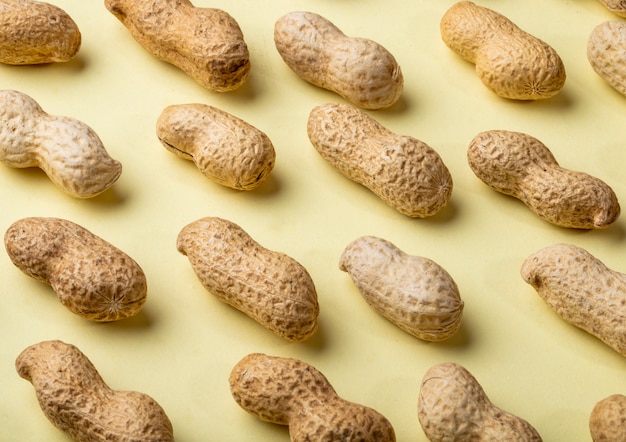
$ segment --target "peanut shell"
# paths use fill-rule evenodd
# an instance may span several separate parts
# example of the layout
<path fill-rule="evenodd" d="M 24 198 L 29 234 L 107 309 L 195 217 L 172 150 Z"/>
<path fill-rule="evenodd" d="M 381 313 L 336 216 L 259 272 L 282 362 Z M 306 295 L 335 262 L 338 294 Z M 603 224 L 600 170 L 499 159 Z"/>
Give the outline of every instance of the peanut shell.
<path fill-rule="evenodd" d="M 626 95 L 626 23 L 619 21 L 614 20 L 604 22 L 596 26 L 592 31 L 588 39 L 587 48 L 587 58 L 594 71 L 613 88 L 623 95 Z"/>

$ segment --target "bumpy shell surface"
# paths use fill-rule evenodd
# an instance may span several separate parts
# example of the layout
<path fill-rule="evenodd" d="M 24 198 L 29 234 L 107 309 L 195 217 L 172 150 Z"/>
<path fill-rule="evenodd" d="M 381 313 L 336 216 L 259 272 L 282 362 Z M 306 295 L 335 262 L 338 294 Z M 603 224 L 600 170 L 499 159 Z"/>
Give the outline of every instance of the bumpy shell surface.
<path fill-rule="evenodd" d="M 593 442 L 621 442 L 626 440 L 626 396 L 621 394 L 614 394 L 601 400 L 595 405 L 590 414 L 589 425 L 590 432 Z"/>
<path fill-rule="evenodd" d="M 344 176 L 366 187 L 389 205 L 407 216 L 421 218 L 432 216 L 445 207 L 452 192 L 452 178 L 444 162 L 435 150 L 423 142 L 412 137 L 395 134 L 362 111 L 349 105 L 334 103 L 316 106 L 309 115 L 307 130 L 310 141 L 319 154 Z"/>
<path fill-rule="evenodd" d="M 286 254 L 264 248 L 254 240 L 238 225 L 230 221 L 215 217 L 205 217 L 190 223 L 181 230 L 177 239 L 177 250 L 188 257 L 193 269 L 204 287 L 222 301 L 241 311 L 268 329 L 280 336 L 292 341 L 303 341 L 316 332 L 319 308 L 315 286 L 309 274 L 301 264 Z"/>
<path fill-rule="evenodd" d="M 467 369 L 456 363 L 448 362 L 435 365 L 428 370 L 423 377 L 418 399 L 418 417 L 425 434 L 431 441 L 464 442 L 468 441 L 477 442 L 510 441 L 515 442 L 541 442 L 541 438 L 535 428 L 526 421 L 493 405 L 476 379 Z"/>
<path fill-rule="evenodd" d="M 617 220 L 621 210 L 616 195 L 610 186 L 599 179 L 583 172 L 573 171 L 560 167 L 550 150 L 541 142 L 532 136 L 517 132 L 494 130 L 480 133 L 470 142 L 467 153 L 468 163 L 477 177 L 494 190 L 519 199 L 541 218 L 557 226 L 582 229 L 593 229 L 606 228 Z"/>
<path fill-rule="evenodd" d="M 549 98 L 557 94 L 565 84 L 566 74 L 562 60 L 553 48 L 543 41 L 525 32 L 507 18 L 499 13 L 468 1 L 460 1 L 452 6 L 444 15 L 440 23 L 441 38 L 447 46 L 465 60 L 475 64 L 477 74 L 485 86 L 501 97 L 520 100 L 533 100 Z"/>
<path fill-rule="evenodd" d="M 199 84 L 209 89 L 221 92 L 234 90 L 241 86 L 249 76 L 250 68 L 249 51 L 242 32 L 236 20 L 222 9 L 194 7 L 189 0 L 164 1 L 160 0 L 105 0 L 106 7 L 129 31 L 135 40 L 152 55 L 179 68 Z"/>
<path fill-rule="evenodd" d="M 218 183 L 237 190 L 253 190 L 268 177 L 275 164 L 275 151 L 273 145 L 267 135 L 244 121 L 224 111 L 208 105 L 192 103 L 169 106 L 163 110 L 157 122 L 157 136 L 165 148 L 182 158 L 193 161 L 205 176 Z"/>
<path fill-rule="evenodd" d="M 90 360 L 75 346 L 58 340 L 41 342 L 28 347 L 17 357 L 15 365 L 19 375 L 33 384 L 40 407 L 44 414 L 54 425 L 76 441 L 83 442 L 99 442 L 110 441 L 129 442 L 133 441 L 154 442 L 166 442 L 174 440 L 172 424 L 162 408 L 154 399 L 143 393 L 131 391 L 116 391 L 107 386 Z"/>
<path fill-rule="evenodd" d="M 4 240 L 6 250 L 14 265 L 27 275 L 51 286 L 62 304 L 75 314 L 90 320 L 102 322 L 119 320 L 136 315 L 140 310 L 146 301 L 147 285 L 145 274 L 138 264 L 126 254 L 111 244 L 82 227 L 68 220 L 53 218 L 32 217 L 20 219 L 11 225 L 5 233 Z"/>
<path fill-rule="evenodd" d="M 257 353 L 253 353 L 246 356 L 235 365 L 231 372 L 229 379 L 231 393 L 236 402 L 246 411 L 264 421 L 289 426 L 291 442 L 333 441 L 354 442 L 395 442 L 395 432 L 389 421 L 378 412 L 368 407 L 348 401 L 339 397 L 325 376 L 314 367 L 298 359 L 284 358 Z"/>
<path fill-rule="evenodd" d="M 459 329 L 464 304 L 460 297 L 457 285 L 448 272 L 435 262 L 425 257 L 408 255 L 390 242 L 373 236 L 363 236 L 353 241 L 344 249 L 339 264 L 340 269 L 349 274 L 367 303 L 383 316 L 402 329 L 414 336 L 429 341 L 440 341 L 450 338 Z"/>
<path fill-rule="evenodd" d="M 542 249 L 528 257 L 521 267 L 521 277 L 536 290 L 538 294 L 555 313 L 565 321 L 595 336 L 624 356 L 626 356 L 626 275 L 610 269 L 586 250 L 570 244 L 556 244 Z"/>
<path fill-rule="evenodd" d="M 295 11 L 280 17 L 275 24 L 274 35 L 275 46 L 286 64 L 301 78 L 314 85 L 334 92 L 356 105 L 368 109 L 378 109 L 390 107 L 401 97 L 404 81 L 401 69 L 396 60 L 390 52 L 378 43 L 364 38 L 348 37 L 330 21 L 319 15 L 311 12 Z"/>
<path fill-rule="evenodd" d="M 77 25 L 69 15 L 62 9 L 49 3 L 30 0 L 0 0 L 0 63 L 15 65 L 26 65 L 68 61 L 75 57 L 81 47 L 81 34 Z"/>
<path fill-rule="evenodd" d="M 620 93 L 626 96 L 626 23 L 621 21 L 607 21 L 596 26 L 592 31 L 588 39 L 587 48 L 587 58 L 594 71 L 612 87 Z"/>
<path fill-rule="evenodd" d="M 599 0 L 604 6 L 612 12 L 621 17 L 626 17 L 626 3 L 622 0 Z"/>
<path fill-rule="evenodd" d="M 98 195 L 112 186 L 120 176 L 122 169 L 121 163 L 110 157 L 95 131 L 81 121 L 69 117 L 53 116 L 46 113 L 34 99 L 27 95 L 13 90 L 2 90 L 0 94 L 0 161 L 9 167 L 18 168 L 39 167 L 46 173 L 53 183 L 70 195 L 79 198 L 88 198 Z"/>

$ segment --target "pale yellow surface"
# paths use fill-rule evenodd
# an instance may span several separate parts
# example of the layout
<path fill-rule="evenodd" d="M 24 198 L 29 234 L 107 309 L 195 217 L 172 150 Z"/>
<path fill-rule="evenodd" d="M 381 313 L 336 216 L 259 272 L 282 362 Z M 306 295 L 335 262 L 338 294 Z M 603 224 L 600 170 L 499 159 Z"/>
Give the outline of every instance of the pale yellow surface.
<path fill-rule="evenodd" d="M 470 65 L 451 52 L 439 38 L 439 20 L 455 0 L 349 0 L 195 1 L 196 5 L 222 8 L 234 16 L 242 28 L 251 53 L 252 69 L 248 82 L 236 92 L 221 94 L 205 90 L 176 68 L 157 60 L 143 50 L 100 0 L 54 0 L 79 24 L 84 40 L 78 57 L 70 63 L 35 67 L 0 66 L 0 87 L 19 90 L 35 98 L 48 113 L 79 118 L 97 131 L 111 155 L 123 163 L 122 176 L 110 191 L 92 200 L 78 200 L 63 194 L 40 170 L 19 170 L 0 165 L 0 231 L 24 216 L 55 216 L 72 220 L 119 247 L 138 261 L 148 276 L 149 296 L 143 312 L 134 319 L 108 324 L 90 323 L 64 309 L 50 288 L 15 269 L 5 252 L 0 253 L 0 333 L 4 338 L 0 355 L 0 441 L 67 441 L 41 414 L 32 386 L 16 374 L 13 361 L 22 349 L 41 340 L 60 339 L 76 345 L 90 358 L 111 388 L 136 390 L 151 394 L 169 414 L 178 441 L 288 441 L 288 429 L 259 421 L 242 410 L 231 397 L 227 379 L 234 364 L 251 351 L 299 358 L 322 370 L 342 397 L 377 409 L 391 421 L 399 441 L 426 441 L 417 418 L 416 407 L 420 381 L 429 366 L 446 360 L 461 363 L 477 377 L 494 403 L 532 423 L 546 441 L 589 441 L 588 416 L 596 402 L 613 393 L 626 393 L 626 360 L 597 339 L 561 321 L 518 275 L 525 257 L 556 241 L 581 245 L 614 269 L 626 272 L 624 215 L 608 230 L 583 232 L 559 228 L 540 220 L 520 202 L 492 191 L 472 174 L 464 156 L 470 140 L 481 130 L 500 129 L 523 131 L 544 141 L 564 168 L 587 171 L 609 183 L 626 206 L 626 100 L 594 73 L 586 58 L 586 38 L 598 23 L 617 18 L 595 0 L 483 0 L 477 3 L 497 10 L 554 47 L 565 62 L 568 77 L 562 93 L 547 101 L 523 103 L 500 99 L 483 86 Z M 409 219 L 389 207 L 368 190 L 344 178 L 321 159 L 306 137 L 308 111 L 318 104 L 343 99 L 299 80 L 279 57 L 273 43 L 273 24 L 278 17 L 294 10 L 311 10 L 328 18 L 347 34 L 376 40 L 395 55 L 405 74 L 405 90 L 400 102 L 389 110 L 368 112 L 392 131 L 420 138 L 439 152 L 455 180 L 452 198 L 442 213 L 428 219 Z M 186 258 L 176 251 L 175 238 L 184 225 L 203 216 L 220 216 L 236 222 L 265 247 L 292 255 L 310 271 L 317 288 L 321 310 L 318 334 L 305 343 L 288 343 L 215 298 L 200 285 Z M 459 333 L 447 343 L 425 343 L 398 329 L 367 306 L 347 274 L 337 269 L 341 252 L 350 241 L 365 234 L 386 238 L 408 253 L 431 258 L 448 270 L 459 286 L 466 310 Z M 274 144 L 278 158 L 270 179 L 255 191 L 238 193 L 207 180 L 194 166 L 162 148 L 155 134 L 156 119 L 166 105 L 191 102 L 208 103 L 240 117 L 267 133 Z"/>

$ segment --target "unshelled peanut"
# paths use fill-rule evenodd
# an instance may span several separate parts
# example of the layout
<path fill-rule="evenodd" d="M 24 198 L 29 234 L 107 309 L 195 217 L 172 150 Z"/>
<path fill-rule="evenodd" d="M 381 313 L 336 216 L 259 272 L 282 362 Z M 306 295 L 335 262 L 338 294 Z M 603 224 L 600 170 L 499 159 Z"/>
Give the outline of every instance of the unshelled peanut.
<path fill-rule="evenodd" d="M 606 8 L 615 14 L 621 17 L 626 17 L 626 3 L 622 0 L 599 0 Z"/>
<path fill-rule="evenodd" d="M 395 134 L 363 111 L 349 105 L 337 103 L 329 103 L 315 107 L 310 113 L 307 128 L 309 138 L 313 146 L 325 160 L 346 177 L 366 187 L 386 203 L 401 213 L 411 217 L 422 218 L 435 215 L 446 205 L 452 192 L 453 183 L 450 172 L 437 152 L 425 143 L 413 137 Z"/>
<path fill-rule="evenodd" d="M 626 440 L 626 396 L 622 394 L 613 394 L 597 402 L 590 413 L 589 422 L 589 429 L 593 442 L 622 442 Z"/>
<path fill-rule="evenodd" d="M 147 284 L 145 274 L 141 268 L 133 259 L 116 247 L 82 227 L 68 220 L 56 218 L 33 217 L 21 219 L 13 223 L 5 232 L 4 241 L 6 250 L 13 264 L 27 275 L 37 280 L 50 285 L 63 305 L 75 314 L 87 319 L 100 322 L 114 321 L 131 317 L 137 314 L 145 303 L 147 294 Z"/>
<path fill-rule="evenodd" d="M 130 442 L 134 441 L 151 442 L 169 442 L 174 440 L 172 424 L 162 407 L 151 397 L 144 393 L 133 391 L 119 391 L 111 389 L 104 381 L 93 364 L 76 346 L 57 340 L 42 342 L 29 346 L 18 355 L 15 364 L 18 374 L 33 385 L 41 409 L 50 422 L 74 440 L 81 442 L 102 442 L 109 441 Z"/>
<path fill-rule="evenodd" d="M 524 31 L 506 17 L 495 11 L 475 4 L 469 1 L 460 1 L 447 10 L 440 23 L 441 38 L 447 46 L 466 61 L 475 64 L 477 74 L 485 86 L 500 97 L 519 100 L 530 100 L 545 99 L 556 95 L 562 88 L 566 79 L 565 67 L 557 52 L 545 42 Z"/>
<path fill-rule="evenodd" d="M 598 338 L 622 355 L 626 357 L 626 274 L 609 269 L 604 263 L 583 248 L 570 244 L 555 244 L 544 248 L 526 258 L 521 267 L 521 275 L 525 282 L 531 285 L 545 302 L 560 318 Z"/>
<path fill-rule="evenodd" d="M 587 58 L 594 71 L 613 88 L 623 95 L 626 95 L 626 22 L 621 21 L 611 20 L 602 23 L 596 26 L 592 31 L 588 39 L 587 46 Z"/>
<path fill-rule="evenodd" d="M 599 229 L 608 227 L 618 219 L 621 209 L 615 193 L 610 186 L 603 181 L 584 172 L 574 171 L 561 167 L 551 152 L 541 141 L 524 133 L 500 130 L 492 130 L 479 133 L 470 143 L 467 153 L 468 163 L 477 177 L 494 190 L 519 199 L 539 217 L 557 226 L 581 229 Z"/>
<path fill-rule="evenodd" d="M 372 236 L 363 236 L 351 242 L 344 250 L 341 256 L 339 265 L 341 269 L 349 274 L 365 300 L 376 311 L 401 329 L 421 339 L 428 341 L 441 341 L 449 338 L 456 333 L 460 325 L 464 304 L 460 297 L 457 284 L 446 270 L 438 264 L 425 257 L 409 255 L 387 240 Z"/>
<path fill-rule="evenodd" d="M 275 45 L 280 55 L 287 65 L 291 69 L 301 78 L 314 85 L 336 93 L 355 105 L 368 109 L 379 109 L 389 107 L 398 101 L 403 91 L 404 79 L 400 66 L 392 54 L 380 44 L 369 39 L 347 36 L 329 20 L 315 13 L 296 10 L 281 17 L 275 22 L 274 35 Z"/>
<path fill-rule="evenodd" d="M 177 250 L 188 258 L 193 269 L 203 286 L 220 300 L 239 310 L 279 336 L 291 341 L 302 341 L 314 334 L 317 329 L 319 308 L 315 286 L 307 270 L 293 258 L 283 253 L 264 248 L 235 223 L 218 217 L 205 217 L 186 225 L 180 232 L 177 239 Z"/>
<path fill-rule="evenodd" d="M 373 409 L 363 405 L 348 401 L 340 397 L 324 375 L 314 367 L 298 359 L 270 356 L 259 353 L 253 353 L 246 356 L 237 363 L 232 370 L 229 379 L 231 393 L 236 402 L 247 412 L 266 422 L 282 425 L 288 425 L 291 442 L 322 441 L 365 442 L 395 442 L 395 432 L 390 422 L 381 414 Z"/>

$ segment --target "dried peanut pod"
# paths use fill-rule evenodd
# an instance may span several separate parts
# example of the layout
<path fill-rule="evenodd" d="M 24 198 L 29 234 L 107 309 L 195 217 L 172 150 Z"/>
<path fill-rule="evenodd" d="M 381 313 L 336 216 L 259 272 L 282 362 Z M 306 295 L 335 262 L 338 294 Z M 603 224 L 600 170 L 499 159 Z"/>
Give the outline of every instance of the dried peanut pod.
<path fill-rule="evenodd" d="M 367 442 L 395 442 L 395 433 L 391 424 L 383 415 L 371 408 L 344 399 L 338 396 L 336 392 L 325 376 L 314 367 L 298 359 L 277 357 L 258 353 L 253 353 L 246 356 L 237 363 L 232 370 L 229 379 L 231 393 L 236 402 L 246 411 L 263 421 L 281 425 L 288 425 L 291 442 L 320 441 Z"/>
<path fill-rule="evenodd" d="M 50 422 L 74 440 L 82 442 L 126 441 L 159 442 L 174 441 L 172 424 L 161 406 L 149 395 L 134 391 L 117 391 L 110 388 L 104 381 L 91 361 L 75 346 L 56 340 L 31 345 L 23 350 L 17 358 L 15 364 L 18 374 L 33 385 L 41 409 Z"/>
<path fill-rule="evenodd" d="M 492 130 L 479 133 L 470 143 L 467 153 L 468 163 L 477 177 L 494 190 L 519 199 L 539 217 L 557 226 L 581 229 L 597 229 L 606 228 L 617 220 L 621 210 L 617 197 L 611 187 L 601 180 L 583 172 L 573 171 L 560 167 L 550 150 L 539 140 L 529 135 L 517 132 Z"/>
<path fill-rule="evenodd" d="M 626 440 L 626 396 L 621 394 L 614 394 L 603 399 L 596 403 L 590 415 L 589 422 L 589 426 L 590 432 L 593 442 L 622 442 Z"/>
<path fill-rule="evenodd" d="M 254 240 L 238 225 L 230 221 L 215 217 L 205 217 L 190 223 L 181 230 L 177 239 L 177 250 L 189 258 L 192 267 L 203 286 L 220 300 L 239 310 L 279 336 L 291 341 L 302 341 L 310 337 L 316 331 L 319 308 L 315 286 L 307 270 L 294 259 L 283 253 L 264 248 Z"/>
<path fill-rule="evenodd" d="M 626 17 L 626 3 L 622 0 L 599 0 L 608 10 L 621 17 Z"/>
<path fill-rule="evenodd" d="M 188 0 L 171 1 L 167 0 L 105 0 L 105 6 L 128 30 L 136 41 L 149 53 L 159 59 L 177 67 L 203 87 L 220 92 L 230 91 L 239 88 L 248 78 L 250 70 L 249 51 L 238 23 L 231 15 L 221 9 L 196 7 Z"/>
<path fill-rule="evenodd" d="M 63 219 L 55 218 L 32 217 L 20 219 L 12 224 L 5 233 L 4 240 L 6 250 L 14 265 L 27 275 L 52 287 L 62 304 L 72 312 L 84 318 L 99 322 L 114 321 L 134 316 L 138 313 L 146 301 L 147 285 L 145 274 L 138 264 L 126 254 L 108 242 L 75 223 Z"/>
<path fill-rule="evenodd" d="M 477 380 L 466 368 L 457 363 L 447 362 L 432 366 L 423 377 L 418 399 L 418 418 L 424 432 L 430 441 L 462 441 L 485 442 L 499 441 L 522 442 L 542 442 L 541 437 L 533 426 L 525 420 L 499 408 L 492 403 Z"/>
<path fill-rule="evenodd" d="M 546 43 L 524 31 L 500 13 L 467 1 L 460 1 L 452 6 L 444 15 L 440 23 L 441 38 L 447 46 L 466 61 L 475 64 L 477 74 L 485 86 L 499 96 L 510 99 L 523 100 L 533 100 L 549 98 L 557 94 L 565 84 L 566 74 L 562 60 L 554 49 Z"/>
<path fill-rule="evenodd" d="M 390 242 L 373 236 L 363 236 L 353 241 L 344 249 L 339 262 L 340 269 L 348 273 L 366 301 L 374 310 L 403 330 L 421 339 L 429 341 L 443 341 L 455 334 L 460 325 L 464 304 L 460 297 L 457 285 L 448 272 L 438 264 L 427 258 L 407 254 Z"/>
<path fill-rule="evenodd" d="M 9 167 L 18 168 L 40 167 L 55 184 L 72 197 L 83 198 L 91 198 L 103 192 L 112 186 L 120 176 L 122 169 L 120 162 L 110 157 L 96 132 L 84 123 L 73 118 L 48 115 L 31 96 L 13 90 L 2 90 L 0 94 L 0 161 Z"/>
<path fill-rule="evenodd" d="M 334 92 L 356 105 L 368 109 L 379 109 L 389 107 L 398 101 L 402 93 L 404 81 L 401 69 L 396 60 L 390 52 L 378 43 L 368 39 L 347 36 L 331 22 L 320 15 L 310 12 L 295 11 L 281 17 L 275 22 L 274 35 L 275 45 L 280 55 L 287 65 L 302 79 L 314 85 Z"/>
<path fill-rule="evenodd" d="M 560 318 L 598 338 L 622 355 L 626 357 L 626 275 L 610 269 L 598 259 L 582 248 L 568 244 L 555 244 L 530 255 L 524 262 L 521 268 L 521 275 L 525 282 L 531 285 L 545 302 Z"/>
<path fill-rule="evenodd" d="M 252 190 L 267 178 L 275 163 L 275 151 L 273 145 L 267 135 L 246 122 L 224 111 L 208 105 L 191 103 L 166 107 L 158 118 L 157 125 L 157 136 L 165 148 L 182 158 L 193 161 L 203 174 L 210 179 L 222 185 L 238 190 Z"/>
<path fill-rule="evenodd" d="M 309 139 L 319 154 L 344 176 L 366 187 L 386 203 L 401 213 L 411 217 L 423 218 L 434 215 L 446 205 L 452 191 L 453 183 L 449 171 L 436 151 L 425 143 L 412 137 L 395 134 L 362 111 L 349 105 L 334 103 L 316 106 L 310 113 L 307 127 Z"/>
<path fill-rule="evenodd" d="M 626 23 L 621 21 L 607 21 L 596 26 L 592 31 L 588 39 L 587 46 L 587 58 L 594 71 L 613 88 L 623 95 L 626 95 Z"/>
<path fill-rule="evenodd" d="M 81 45 L 81 34 L 76 22 L 62 9 L 49 3 L 31 0 L 0 0 L 0 63 L 15 65 L 27 65 L 69 61 L 77 55 Z"/>

